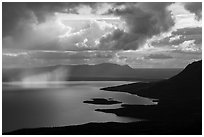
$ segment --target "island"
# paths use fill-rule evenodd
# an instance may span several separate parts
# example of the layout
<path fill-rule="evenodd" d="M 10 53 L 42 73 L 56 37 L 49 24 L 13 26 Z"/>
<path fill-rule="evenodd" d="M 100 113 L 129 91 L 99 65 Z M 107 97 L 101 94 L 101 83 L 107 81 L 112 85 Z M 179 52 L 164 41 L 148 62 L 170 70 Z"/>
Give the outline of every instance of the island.
<path fill-rule="evenodd" d="M 94 98 L 91 100 L 84 101 L 82 102 L 91 104 L 100 105 L 106 105 L 119 104 L 123 102 L 116 101 L 111 98 L 106 99 L 102 98 Z"/>

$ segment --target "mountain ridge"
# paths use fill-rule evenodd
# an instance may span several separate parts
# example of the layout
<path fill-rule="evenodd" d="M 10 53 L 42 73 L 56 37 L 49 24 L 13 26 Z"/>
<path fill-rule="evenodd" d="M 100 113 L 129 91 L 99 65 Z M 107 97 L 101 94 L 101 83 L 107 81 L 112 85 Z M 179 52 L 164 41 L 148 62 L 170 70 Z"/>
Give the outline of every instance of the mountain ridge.
<path fill-rule="evenodd" d="M 126 80 L 127 81 L 148 80 L 155 80 L 167 78 L 175 74 L 179 73 L 182 69 L 134 69 L 128 66 L 129 65 L 122 66 L 117 64 L 107 63 L 101 63 L 103 64 L 93 65 L 68 65 L 64 66 L 64 65 L 45 67 L 39 68 L 27 68 L 19 69 L 21 68 L 15 69 L 3 69 L 3 81 L 20 80 L 21 80 L 22 75 L 26 74 L 28 76 L 41 74 L 49 72 L 51 72 L 51 73 L 60 68 L 63 72 L 66 77 L 65 81 L 74 80 L 93 80 L 91 81 L 98 80 L 117 80 L 122 81 Z M 161 75 L 159 75 L 155 73 L 159 73 Z"/>

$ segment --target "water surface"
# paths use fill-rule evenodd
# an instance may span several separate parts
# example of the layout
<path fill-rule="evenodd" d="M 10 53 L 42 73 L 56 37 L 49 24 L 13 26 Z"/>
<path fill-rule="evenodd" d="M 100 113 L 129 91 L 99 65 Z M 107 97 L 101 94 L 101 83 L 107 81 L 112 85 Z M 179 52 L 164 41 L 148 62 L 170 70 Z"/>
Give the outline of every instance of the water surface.
<path fill-rule="evenodd" d="M 98 105 L 83 103 L 83 101 L 88 100 L 92 98 L 112 98 L 115 100 L 128 104 L 152 104 L 152 100 L 127 93 L 119 92 L 112 92 L 99 90 L 100 88 L 109 86 L 113 86 L 128 83 L 123 81 L 71 81 L 73 82 L 50 83 L 17 83 L 4 83 L 2 87 L 3 88 L 2 99 L 3 103 L 2 107 L 2 111 L 3 132 L 13 131 L 13 130 L 25 128 L 48 127 L 75 125 L 87 123 L 92 122 L 126 122 L 139 121 L 139 119 L 135 119 L 126 117 L 120 117 L 113 114 L 94 111 L 95 109 L 110 108 L 119 108 L 121 104 L 105 105 Z"/>

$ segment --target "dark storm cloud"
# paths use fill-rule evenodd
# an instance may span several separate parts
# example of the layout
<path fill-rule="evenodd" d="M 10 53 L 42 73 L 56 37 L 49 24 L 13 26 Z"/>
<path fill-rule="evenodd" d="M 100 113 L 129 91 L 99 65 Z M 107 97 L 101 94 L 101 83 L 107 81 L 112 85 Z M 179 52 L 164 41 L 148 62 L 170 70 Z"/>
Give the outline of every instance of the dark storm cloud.
<path fill-rule="evenodd" d="M 31 20 L 32 20 L 35 16 L 38 22 L 39 23 L 44 22 L 47 16 L 54 14 L 56 12 L 69 13 L 73 13 L 77 14 L 75 7 L 82 5 L 88 5 L 92 7 L 94 7 L 95 3 L 81 2 L 65 2 L 67 3 L 59 2 L 26 2 L 28 3 L 20 2 L 3 2 L 2 7 L 2 14 L 3 36 L 12 35 L 16 30 L 18 26 L 19 21 L 23 21 L 26 25 L 27 22 L 29 24 Z"/>
<path fill-rule="evenodd" d="M 2 33 L 3 37 L 7 35 L 9 35 L 16 29 L 17 23 L 21 20 L 26 20 L 30 19 L 31 13 L 31 11 L 27 10 L 27 7 L 25 3 L 7 3 L 3 2 L 2 5 Z"/>
<path fill-rule="evenodd" d="M 172 35 L 161 40 L 156 42 L 153 42 L 152 45 L 156 46 L 173 45 L 178 45 L 186 41 L 193 40 L 195 40 L 194 44 L 195 43 L 197 45 L 202 45 L 202 29 L 201 27 L 198 27 L 194 28 L 182 28 L 172 32 Z M 179 36 L 179 38 L 171 41 L 172 37 L 173 38 L 177 36 Z"/>
<path fill-rule="evenodd" d="M 114 8 L 116 9 L 108 10 L 110 11 L 106 14 L 113 14 L 116 16 L 122 17 L 120 18 L 125 21 L 127 27 L 127 31 L 116 29 L 113 33 L 106 36 L 101 39 L 100 44 L 100 48 L 105 49 L 110 48 L 108 49 L 119 50 L 123 50 L 136 49 L 140 46 L 142 46 L 147 39 L 152 37 L 153 36 L 169 30 L 174 24 L 174 21 L 171 16 L 171 12 L 167 10 L 167 7 L 172 3 L 138 3 L 134 4 L 132 3 L 127 5 L 124 4 L 125 7 L 120 9 Z"/>
<path fill-rule="evenodd" d="M 145 57 L 145 59 L 169 59 L 174 58 L 172 56 L 163 54 L 150 54 L 150 55 Z"/>
<path fill-rule="evenodd" d="M 200 20 L 202 17 L 202 2 L 188 2 L 184 4 L 185 9 L 186 9 L 192 13 L 194 13 L 196 15 L 196 19 Z"/>

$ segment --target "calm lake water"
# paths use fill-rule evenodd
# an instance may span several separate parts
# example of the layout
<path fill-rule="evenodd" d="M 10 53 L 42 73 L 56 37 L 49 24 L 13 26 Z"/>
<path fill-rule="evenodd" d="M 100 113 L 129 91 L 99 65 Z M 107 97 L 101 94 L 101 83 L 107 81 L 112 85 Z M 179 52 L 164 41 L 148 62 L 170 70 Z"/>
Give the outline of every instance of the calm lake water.
<path fill-rule="evenodd" d="M 114 114 L 112 114 L 94 111 L 95 109 L 108 108 L 119 108 L 121 104 L 107 105 L 101 105 L 87 104 L 82 101 L 89 100 L 92 98 L 112 98 L 115 100 L 120 101 L 127 104 L 152 104 L 152 101 L 149 99 L 136 96 L 128 93 L 116 92 L 103 91 L 98 89 L 103 87 L 112 86 L 128 83 L 131 82 L 119 81 L 71 81 L 73 82 L 49 83 L 31 83 L 33 84 L 25 83 L 4 83 L 2 87 L 3 91 L 2 96 L 2 124 L 3 132 L 13 131 L 13 130 L 25 128 L 48 127 L 75 125 L 87 123 L 92 122 L 128 122 L 139 121 L 139 119 L 135 119 L 126 117 L 119 117 Z"/>

